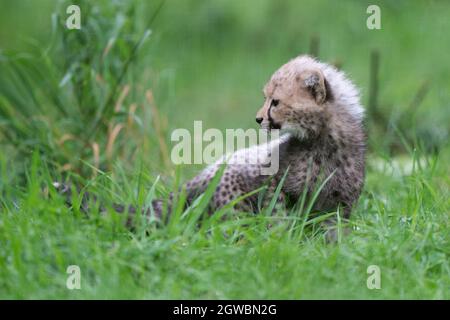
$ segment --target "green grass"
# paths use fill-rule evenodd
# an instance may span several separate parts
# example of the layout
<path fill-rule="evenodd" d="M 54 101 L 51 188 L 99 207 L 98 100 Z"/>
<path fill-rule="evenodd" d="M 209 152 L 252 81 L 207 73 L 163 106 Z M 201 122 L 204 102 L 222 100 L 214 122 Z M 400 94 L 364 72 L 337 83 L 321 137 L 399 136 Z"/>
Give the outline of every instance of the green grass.
<path fill-rule="evenodd" d="M 129 298 L 146 299 L 179 298 L 261 299 L 388 298 L 448 299 L 450 282 L 449 255 L 449 172 L 448 153 L 444 159 L 429 158 L 429 163 L 407 175 L 395 177 L 385 172 L 369 171 L 366 189 L 351 219 L 352 232 L 333 245 L 325 242 L 323 230 L 314 221 L 303 226 L 303 219 L 292 214 L 270 229 L 266 226 L 273 221 L 269 216 L 236 215 L 222 223 L 216 215 L 209 217 L 204 216 L 201 203 L 187 214 L 177 211 L 169 225 L 157 228 L 153 223 L 139 223 L 133 233 L 124 227 L 123 217 L 110 211 L 108 215 L 101 215 L 93 209 L 88 216 L 75 209 L 71 210 L 64 205 L 64 201 L 50 190 L 50 196 L 43 194 L 43 186 L 49 186 L 51 177 L 36 155 L 24 188 L 14 187 L 14 179 L 1 186 L 1 192 L 7 196 L 2 200 L 2 215 L 0 221 L 0 298 Z M 140 194 L 135 190 L 151 190 L 152 181 L 147 171 L 137 171 L 125 182 L 114 176 L 100 175 L 89 188 L 105 199 L 126 202 L 141 203 L 152 192 L 146 191 Z M 66 288 L 66 268 L 70 265 L 79 265 L 82 274 L 81 289 L 72 291 Z M 370 291 L 366 286 L 368 265 L 377 265 L 381 268 L 382 289 Z M 298 222 L 293 233 L 288 231 L 295 218 Z M 3 177 L 11 176 L 3 165 Z"/>
<path fill-rule="evenodd" d="M 383 30 L 370 31 L 365 28 L 366 1 L 284 1 L 217 1 L 205 4 L 194 1 L 167 1 L 159 12 L 159 3 L 142 1 L 96 2 L 78 1 L 82 9 L 82 31 L 70 31 L 63 28 L 67 2 L 48 0 L 39 3 L 24 0 L 6 3 L 0 14 L 0 267 L 0 299 L 26 298 L 102 298 L 173 299 L 177 298 L 270 299 L 344 298 L 359 299 L 450 299 L 450 147 L 448 143 L 450 117 L 449 66 L 444 53 L 450 50 L 448 36 L 450 6 L 445 1 L 381 1 Z M 256 216 L 224 210 L 209 217 L 204 214 L 208 192 L 186 211 L 180 205 L 168 224 L 160 227 L 141 219 L 133 232 L 124 227 L 124 217 L 109 210 L 105 216 L 93 209 L 86 215 L 78 209 L 76 198 L 74 208 L 68 208 L 51 187 L 51 182 L 69 177 L 98 195 L 105 204 L 116 202 L 145 206 L 154 197 L 166 194 L 199 170 L 197 166 L 174 167 L 164 156 L 164 149 L 171 149 L 170 132 L 177 127 L 192 129 L 194 120 L 203 120 L 203 128 L 255 128 L 254 115 L 262 101 L 261 88 L 273 70 L 299 53 L 309 52 L 310 38 L 320 37 L 319 58 L 340 64 L 362 90 L 363 103 L 367 102 L 370 50 L 377 49 L 381 56 L 378 108 L 389 121 L 386 130 L 374 127 L 369 117 L 369 146 L 366 186 L 349 222 L 353 231 L 335 244 L 327 244 L 319 218 L 304 219 L 308 210 L 287 213 L 287 217 L 269 229 L 274 220 L 266 215 Z M 67 266 L 78 265 L 81 269 L 81 290 L 67 290 Z M 381 290 L 369 290 L 366 285 L 368 266 L 377 264 L 381 271 Z M 416 103 L 418 90 L 426 82 L 429 86 L 425 96 Z M 221 215 L 230 215 L 224 222 Z"/>

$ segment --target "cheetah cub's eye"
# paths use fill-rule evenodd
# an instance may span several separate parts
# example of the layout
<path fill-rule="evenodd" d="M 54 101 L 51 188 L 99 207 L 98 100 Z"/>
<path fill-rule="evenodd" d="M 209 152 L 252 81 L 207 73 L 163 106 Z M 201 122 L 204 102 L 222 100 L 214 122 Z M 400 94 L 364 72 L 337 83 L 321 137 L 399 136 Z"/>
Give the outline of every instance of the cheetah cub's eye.
<path fill-rule="evenodd" d="M 271 103 L 271 107 L 272 106 L 276 107 L 279 103 L 280 101 L 276 99 L 273 99 Z"/>

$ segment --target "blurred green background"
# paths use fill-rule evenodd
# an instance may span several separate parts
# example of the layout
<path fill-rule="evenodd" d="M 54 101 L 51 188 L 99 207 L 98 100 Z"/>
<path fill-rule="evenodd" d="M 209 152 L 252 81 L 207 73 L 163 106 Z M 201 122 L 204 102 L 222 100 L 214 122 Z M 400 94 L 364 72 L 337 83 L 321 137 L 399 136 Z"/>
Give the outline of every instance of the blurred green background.
<path fill-rule="evenodd" d="M 254 116 L 262 101 L 262 87 L 274 70 L 291 58 L 304 53 L 313 53 L 320 59 L 334 64 L 346 71 L 361 90 L 363 105 L 369 105 L 371 54 L 378 52 L 379 62 L 376 98 L 373 106 L 382 119 L 368 117 L 372 150 L 384 155 L 398 154 L 419 145 L 430 151 L 440 150 L 448 138 L 450 118 L 450 67 L 448 61 L 450 20 L 450 4 L 446 1 L 376 1 L 381 8 L 382 30 L 370 30 L 366 27 L 367 7 L 373 1 L 166 1 L 162 3 L 158 1 L 73 1 L 81 6 L 82 30 L 68 30 L 64 27 L 68 2 L 51 0 L 34 1 L 28 0 L 15 1 L 1 0 L 0 20 L 1 71 L 0 76 L 0 138 L 4 148 L 10 147 L 13 155 L 23 158 L 23 154 L 38 147 L 63 170 L 71 167 L 83 173 L 78 157 L 103 168 L 108 168 L 108 159 L 121 160 L 133 167 L 136 157 L 143 158 L 147 166 L 168 172 L 173 169 L 161 151 L 161 137 L 170 152 L 170 132 L 179 127 L 192 129 L 194 120 L 204 120 L 204 128 L 255 128 Z M 114 126 L 126 123 L 131 112 L 134 118 L 134 128 L 124 125 L 107 148 Z M 152 90 L 154 109 L 146 96 L 146 90 Z M 93 150 L 92 144 L 98 145 L 97 156 Z M 147 28 L 152 33 L 143 39 Z M 127 94 L 120 98 L 125 86 Z"/>

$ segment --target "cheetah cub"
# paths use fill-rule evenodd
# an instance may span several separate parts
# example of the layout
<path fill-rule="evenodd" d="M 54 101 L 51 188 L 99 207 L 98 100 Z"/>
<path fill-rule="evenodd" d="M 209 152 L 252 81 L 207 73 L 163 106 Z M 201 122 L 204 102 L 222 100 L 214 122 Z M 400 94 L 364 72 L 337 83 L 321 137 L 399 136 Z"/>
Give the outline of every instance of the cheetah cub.
<path fill-rule="evenodd" d="M 265 99 L 263 105 L 256 115 L 256 121 L 264 129 L 271 130 L 280 129 L 280 138 L 264 145 L 238 151 L 229 158 L 223 172 L 210 204 L 211 212 L 237 198 L 253 191 L 267 184 L 267 190 L 274 190 L 284 177 L 279 201 L 294 203 L 305 193 L 310 197 L 316 189 L 318 183 L 328 177 L 315 203 L 313 210 L 322 211 L 335 209 L 340 205 L 343 209 L 343 218 L 348 218 L 353 205 L 360 195 L 364 180 L 365 154 L 365 136 L 363 130 L 363 109 L 360 103 L 358 90 L 344 74 L 332 66 L 318 61 L 308 56 L 300 56 L 291 60 L 276 71 L 263 89 Z M 185 185 L 189 202 L 206 190 L 207 186 L 221 166 L 219 161 L 207 168 Z M 266 159 L 276 147 L 278 148 L 279 170 L 269 176 L 260 174 Z M 251 195 L 235 205 L 236 209 L 254 212 L 258 212 L 258 195 Z M 261 161 L 242 162 L 242 154 L 257 154 Z M 155 201 L 153 205 L 157 212 L 161 212 L 163 207 L 162 201 Z"/>
<path fill-rule="evenodd" d="M 352 207 L 360 195 L 364 181 L 365 159 L 365 137 L 363 129 L 363 109 L 360 103 L 358 90 L 344 74 L 332 66 L 318 61 L 308 56 L 300 56 L 291 60 L 276 71 L 263 89 L 265 99 L 263 105 L 256 115 L 256 122 L 269 132 L 279 128 L 281 133 L 280 137 L 262 145 L 240 150 L 228 157 L 225 166 L 222 167 L 223 159 L 208 167 L 185 185 L 188 205 L 205 190 L 220 168 L 224 169 L 210 204 L 210 213 L 236 199 L 265 186 L 264 199 L 270 199 L 277 186 L 281 184 L 281 192 L 277 200 L 282 203 L 294 204 L 305 194 L 310 198 L 317 189 L 318 183 L 323 185 L 313 207 L 314 211 L 330 211 L 342 206 L 344 219 L 349 218 Z M 257 193 L 243 199 L 235 205 L 236 209 L 256 213 L 264 203 Z M 172 192 L 166 207 L 164 200 L 154 200 L 152 204 L 154 214 L 161 219 L 165 211 L 170 213 L 174 196 Z M 270 157 L 277 156 L 278 170 L 268 175 L 262 173 Z M 115 205 L 114 209 L 119 212 L 136 213 L 136 208 L 132 206 Z M 56 183 L 56 187 L 70 200 L 70 187 Z M 82 209 L 87 211 L 88 200 L 96 200 L 96 196 L 83 194 Z M 332 241 L 335 236 L 332 230 L 329 237 Z"/>

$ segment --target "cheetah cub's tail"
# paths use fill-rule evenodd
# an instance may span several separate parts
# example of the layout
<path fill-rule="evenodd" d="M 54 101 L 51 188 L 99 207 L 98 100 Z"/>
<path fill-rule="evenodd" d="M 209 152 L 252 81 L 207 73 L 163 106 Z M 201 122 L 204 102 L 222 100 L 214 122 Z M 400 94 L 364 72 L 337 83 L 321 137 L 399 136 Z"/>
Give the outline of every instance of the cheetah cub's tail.
<path fill-rule="evenodd" d="M 53 185 L 58 193 L 65 198 L 65 202 L 68 207 L 72 207 L 73 192 L 76 192 L 77 195 L 81 197 L 80 208 L 81 211 L 87 214 L 92 207 L 98 207 L 101 213 L 106 213 L 106 207 L 101 203 L 96 195 L 86 192 L 79 188 L 75 188 L 69 183 L 65 183 L 53 182 Z M 114 203 L 111 207 L 118 213 L 124 214 L 128 213 L 128 218 L 126 222 L 127 227 L 133 227 L 133 218 L 134 218 L 139 209 L 133 205 L 126 205 Z M 158 221 L 162 220 L 163 204 L 163 200 L 153 200 L 151 204 L 152 208 L 143 208 L 142 213 L 150 217 L 153 216 Z"/>

